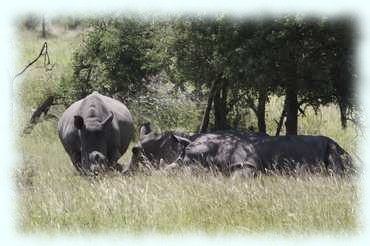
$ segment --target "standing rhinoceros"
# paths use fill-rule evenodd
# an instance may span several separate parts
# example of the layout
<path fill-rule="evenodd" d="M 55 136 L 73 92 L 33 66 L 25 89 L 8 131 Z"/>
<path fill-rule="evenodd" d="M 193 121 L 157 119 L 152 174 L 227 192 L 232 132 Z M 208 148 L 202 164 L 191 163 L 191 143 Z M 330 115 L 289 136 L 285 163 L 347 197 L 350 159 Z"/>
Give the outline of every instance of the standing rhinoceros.
<path fill-rule="evenodd" d="M 100 168 L 114 168 L 121 169 L 121 165 L 117 164 L 117 160 L 125 153 L 132 138 L 134 130 L 132 117 L 126 106 L 120 102 L 109 97 L 93 92 L 93 93 L 74 103 L 64 112 L 58 123 L 58 129 L 59 137 L 75 168 L 81 173 L 97 173 Z"/>

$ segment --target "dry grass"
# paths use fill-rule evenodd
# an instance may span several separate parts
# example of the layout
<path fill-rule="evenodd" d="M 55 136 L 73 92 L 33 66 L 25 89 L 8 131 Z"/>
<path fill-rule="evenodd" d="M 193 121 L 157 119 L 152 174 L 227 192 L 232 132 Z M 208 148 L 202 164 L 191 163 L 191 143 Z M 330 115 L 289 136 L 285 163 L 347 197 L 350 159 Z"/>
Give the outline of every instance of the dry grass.
<path fill-rule="evenodd" d="M 18 222 L 19 230 L 25 232 L 104 232 L 108 231 L 149 232 L 187 232 L 191 231 L 256 233 L 269 231 L 284 233 L 352 232 L 357 229 L 356 213 L 358 205 L 358 196 L 357 179 L 317 176 L 301 177 L 265 176 L 254 179 L 230 179 L 225 177 L 206 174 L 192 176 L 182 170 L 169 174 L 158 172 L 151 175 L 140 174 L 132 177 L 124 177 L 114 173 L 96 178 L 80 177 L 74 170 L 56 135 L 56 121 L 50 120 L 38 124 L 30 134 L 18 139 L 19 162 L 15 172 L 15 180 L 18 190 L 17 204 L 19 213 Z M 40 68 L 32 69 L 25 74 L 22 89 L 18 93 L 22 106 L 17 114 L 20 129 L 28 116 L 31 107 L 38 103 L 45 91 L 54 89 L 63 73 L 70 64 L 71 53 L 79 37 L 75 34 L 63 34 L 58 38 L 54 37 L 49 41 L 52 48 L 52 58 L 56 64 L 53 77 L 46 77 Z M 334 106 L 323 107 L 319 115 L 314 115 L 312 111 L 307 112 L 308 117 L 299 119 L 299 132 L 303 134 L 320 134 L 330 136 L 351 153 L 355 153 L 357 140 L 355 128 L 351 125 L 345 130 L 341 130 L 338 111 Z M 31 33 L 20 33 L 19 51 L 22 62 L 28 61 L 37 52 L 42 41 Z M 273 121 L 279 117 L 281 110 L 281 98 L 271 98 L 267 111 L 268 132 L 273 133 L 275 128 Z M 120 161 L 126 164 L 130 156 L 129 152 Z M 46 81 L 53 82 L 46 85 Z"/>
<path fill-rule="evenodd" d="M 357 228 L 356 213 L 358 200 L 357 179 L 320 176 L 322 175 L 292 177 L 282 176 L 264 176 L 253 179 L 235 179 L 203 173 L 193 176 L 181 169 L 172 173 L 157 172 L 150 175 L 140 174 L 130 177 L 112 173 L 96 178 L 90 178 L 79 176 L 72 166 L 55 133 L 55 122 L 43 122 L 36 127 L 31 134 L 20 140 L 19 148 L 23 158 L 16 172 L 16 179 L 19 195 L 18 206 L 19 216 L 19 230 L 27 232 L 94 232 L 115 231 L 140 232 L 181 232 L 185 231 L 226 232 L 240 232 L 249 233 L 265 231 L 302 233 L 329 232 L 351 232 Z M 125 164 L 129 158 L 129 152 L 120 161 Z"/>

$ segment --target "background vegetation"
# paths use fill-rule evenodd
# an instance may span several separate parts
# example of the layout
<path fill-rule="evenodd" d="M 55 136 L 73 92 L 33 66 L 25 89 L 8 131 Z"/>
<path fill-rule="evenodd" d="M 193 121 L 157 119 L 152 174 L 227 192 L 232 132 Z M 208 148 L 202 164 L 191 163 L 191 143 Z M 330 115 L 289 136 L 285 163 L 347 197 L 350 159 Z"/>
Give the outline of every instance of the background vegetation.
<path fill-rule="evenodd" d="M 17 66 L 21 69 L 38 54 L 43 43 L 47 41 L 51 64 L 46 66 L 41 59 L 15 81 L 17 127 L 19 135 L 28 123 L 32 111 L 51 94 L 56 98 L 46 116 L 41 117 L 30 133 L 18 138 L 19 162 L 15 174 L 18 189 L 19 229 L 28 232 L 54 232 L 115 231 L 148 232 L 216 231 L 252 233 L 266 231 L 309 233 L 322 232 L 351 232 L 357 227 L 356 214 L 358 196 L 356 179 L 317 176 L 305 177 L 261 177 L 251 180 L 234 180 L 201 172 L 194 176 L 183 170 L 167 173 L 158 171 L 149 176 L 141 174 L 134 177 L 122 177 L 114 173 L 94 179 L 79 176 L 73 168 L 56 135 L 56 119 L 70 103 L 96 90 L 125 102 L 134 116 L 136 124 L 150 120 L 157 130 L 177 129 L 187 131 L 196 131 L 200 129 L 251 128 L 274 135 L 283 115 L 293 123 L 282 127 L 281 133 L 319 134 L 331 137 L 356 157 L 358 130 L 355 125 L 357 109 L 353 93 L 355 72 L 352 67 L 355 30 L 351 19 L 328 20 L 324 18 L 309 20 L 291 16 L 268 20 L 242 20 L 221 16 L 206 19 L 201 17 L 143 18 L 116 15 L 112 17 L 84 18 L 60 16 L 56 18 L 35 16 L 24 17 L 18 24 L 17 45 L 19 57 Z M 120 161 L 126 164 L 131 156 L 129 151 Z"/>

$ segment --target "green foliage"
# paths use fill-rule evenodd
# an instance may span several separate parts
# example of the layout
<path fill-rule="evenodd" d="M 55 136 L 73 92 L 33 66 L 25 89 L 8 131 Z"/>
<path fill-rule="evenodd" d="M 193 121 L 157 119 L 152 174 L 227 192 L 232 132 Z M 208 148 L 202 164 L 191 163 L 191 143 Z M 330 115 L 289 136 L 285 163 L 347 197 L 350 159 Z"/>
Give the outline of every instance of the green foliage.
<path fill-rule="evenodd" d="M 107 95 L 119 94 L 123 96 L 131 96 L 137 94 L 145 89 L 145 85 L 149 83 L 151 76 L 155 75 L 157 71 L 155 67 L 151 66 L 151 58 L 146 55 L 151 46 L 150 40 L 151 36 L 150 24 L 138 18 L 124 16 L 115 18 L 102 18 L 94 20 L 91 24 L 92 30 L 87 31 L 81 44 L 79 49 L 75 52 L 73 59 L 73 74 L 70 79 L 66 79 L 61 86 L 63 91 L 67 92 L 74 99 L 81 98 L 95 90 Z"/>
<path fill-rule="evenodd" d="M 205 84 L 210 88 L 213 81 L 226 85 L 224 94 L 228 94 L 227 103 L 230 111 L 241 111 L 234 108 L 233 101 L 238 100 L 244 100 L 244 105 L 253 106 L 250 101 L 255 101 L 262 93 L 268 95 L 275 94 L 280 96 L 285 94 L 287 89 L 293 88 L 299 99 L 299 104 L 303 104 L 317 107 L 331 103 L 339 103 L 344 110 L 344 114 L 348 115 L 347 109 L 353 108 L 354 91 L 353 50 L 356 37 L 353 19 L 338 19 L 328 20 L 323 18 L 305 19 L 298 16 L 285 16 L 274 19 L 241 19 L 220 15 L 208 17 L 201 16 L 185 17 L 173 22 L 173 34 L 176 38 L 170 49 L 176 69 L 180 83 L 184 81 L 191 81 L 198 87 Z M 340 53 L 339 48 L 345 51 Z"/>
<path fill-rule="evenodd" d="M 158 82 L 170 82 L 185 91 L 191 84 L 195 96 L 202 100 L 214 82 L 217 88 L 214 98 L 214 121 L 217 128 L 222 120 L 227 121 L 227 125 L 238 127 L 236 123 L 251 107 L 259 122 L 263 121 L 264 106 L 270 95 L 284 96 L 288 89 L 298 96 L 298 104 L 293 107 L 303 105 L 318 108 L 322 105 L 333 103 L 339 104 L 341 111 L 342 125 L 346 126 L 346 120 L 355 106 L 354 102 L 353 81 L 355 74 L 352 67 L 355 33 L 352 20 L 305 19 L 298 16 L 284 16 L 273 19 L 243 19 L 223 15 L 207 16 L 189 16 L 165 18 L 121 15 L 111 17 L 103 16 L 82 21 L 90 26 L 84 33 L 82 42 L 74 53 L 72 60 L 72 73 L 64 73 L 58 85 L 58 94 L 62 95 L 66 101 L 72 102 L 85 96 L 95 90 L 108 95 L 118 95 L 134 103 L 139 96 L 150 98 L 149 86 Z"/>
<path fill-rule="evenodd" d="M 176 87 L 168 83 L 165 84 L 159 83 L 149 87 L 147 95 L 136 96 L 134 100 L 129 100 L 127 103 L 135 120 L 137 126 L 145 122 L 150 122 L 159 132 L 164 131 L 173 130 L 175 129 L 190 132 L 196 131 L 199 127 L 199 121 L 200 109 L 198 106 L 200 102 L 196 99 L 192 98 L 183 91 L 176 91 Z"/>

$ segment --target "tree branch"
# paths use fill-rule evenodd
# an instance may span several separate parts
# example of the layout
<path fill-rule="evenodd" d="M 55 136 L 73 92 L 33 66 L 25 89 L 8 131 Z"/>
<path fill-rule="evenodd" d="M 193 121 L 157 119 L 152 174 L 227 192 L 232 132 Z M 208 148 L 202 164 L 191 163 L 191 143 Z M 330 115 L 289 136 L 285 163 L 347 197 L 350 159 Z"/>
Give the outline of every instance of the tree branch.
<path fill-rule="evenodd" d="M 37 122 L 38 118 L 39 119 L 43 113 L 45 116 L 48 112 L 51 106 L 54 105 L 54 102 L 56 98 L 55 96 L 51 95 L 39 105 L 37 109 L 33 112 L 30 120 L 29 123 L 24 129 L 22 134 L 24 135 L 30 133 Z"/>
<path fill-rule="evenodd" d="M 26 66 L 18 73 L 13 77 L 12 81 L 13 81 L 18 77 L 21 75 L 30 67 L 37 61 L 38 61 L 41 56 L 44 55 L 44 65 L 48 65 L 50 64 L 50 60 L 48 52 L 48 46 L 46 41 L 43 45 L 38 56 Z"/>
<path fill-rule="evenodd" d="M 258 112 L 257 107 L 254 102 L 254 101 L 251 97 L 247 96 L 246 102 L 249 107 L 251 108 L 253 112 L 257 115 Z"/>

